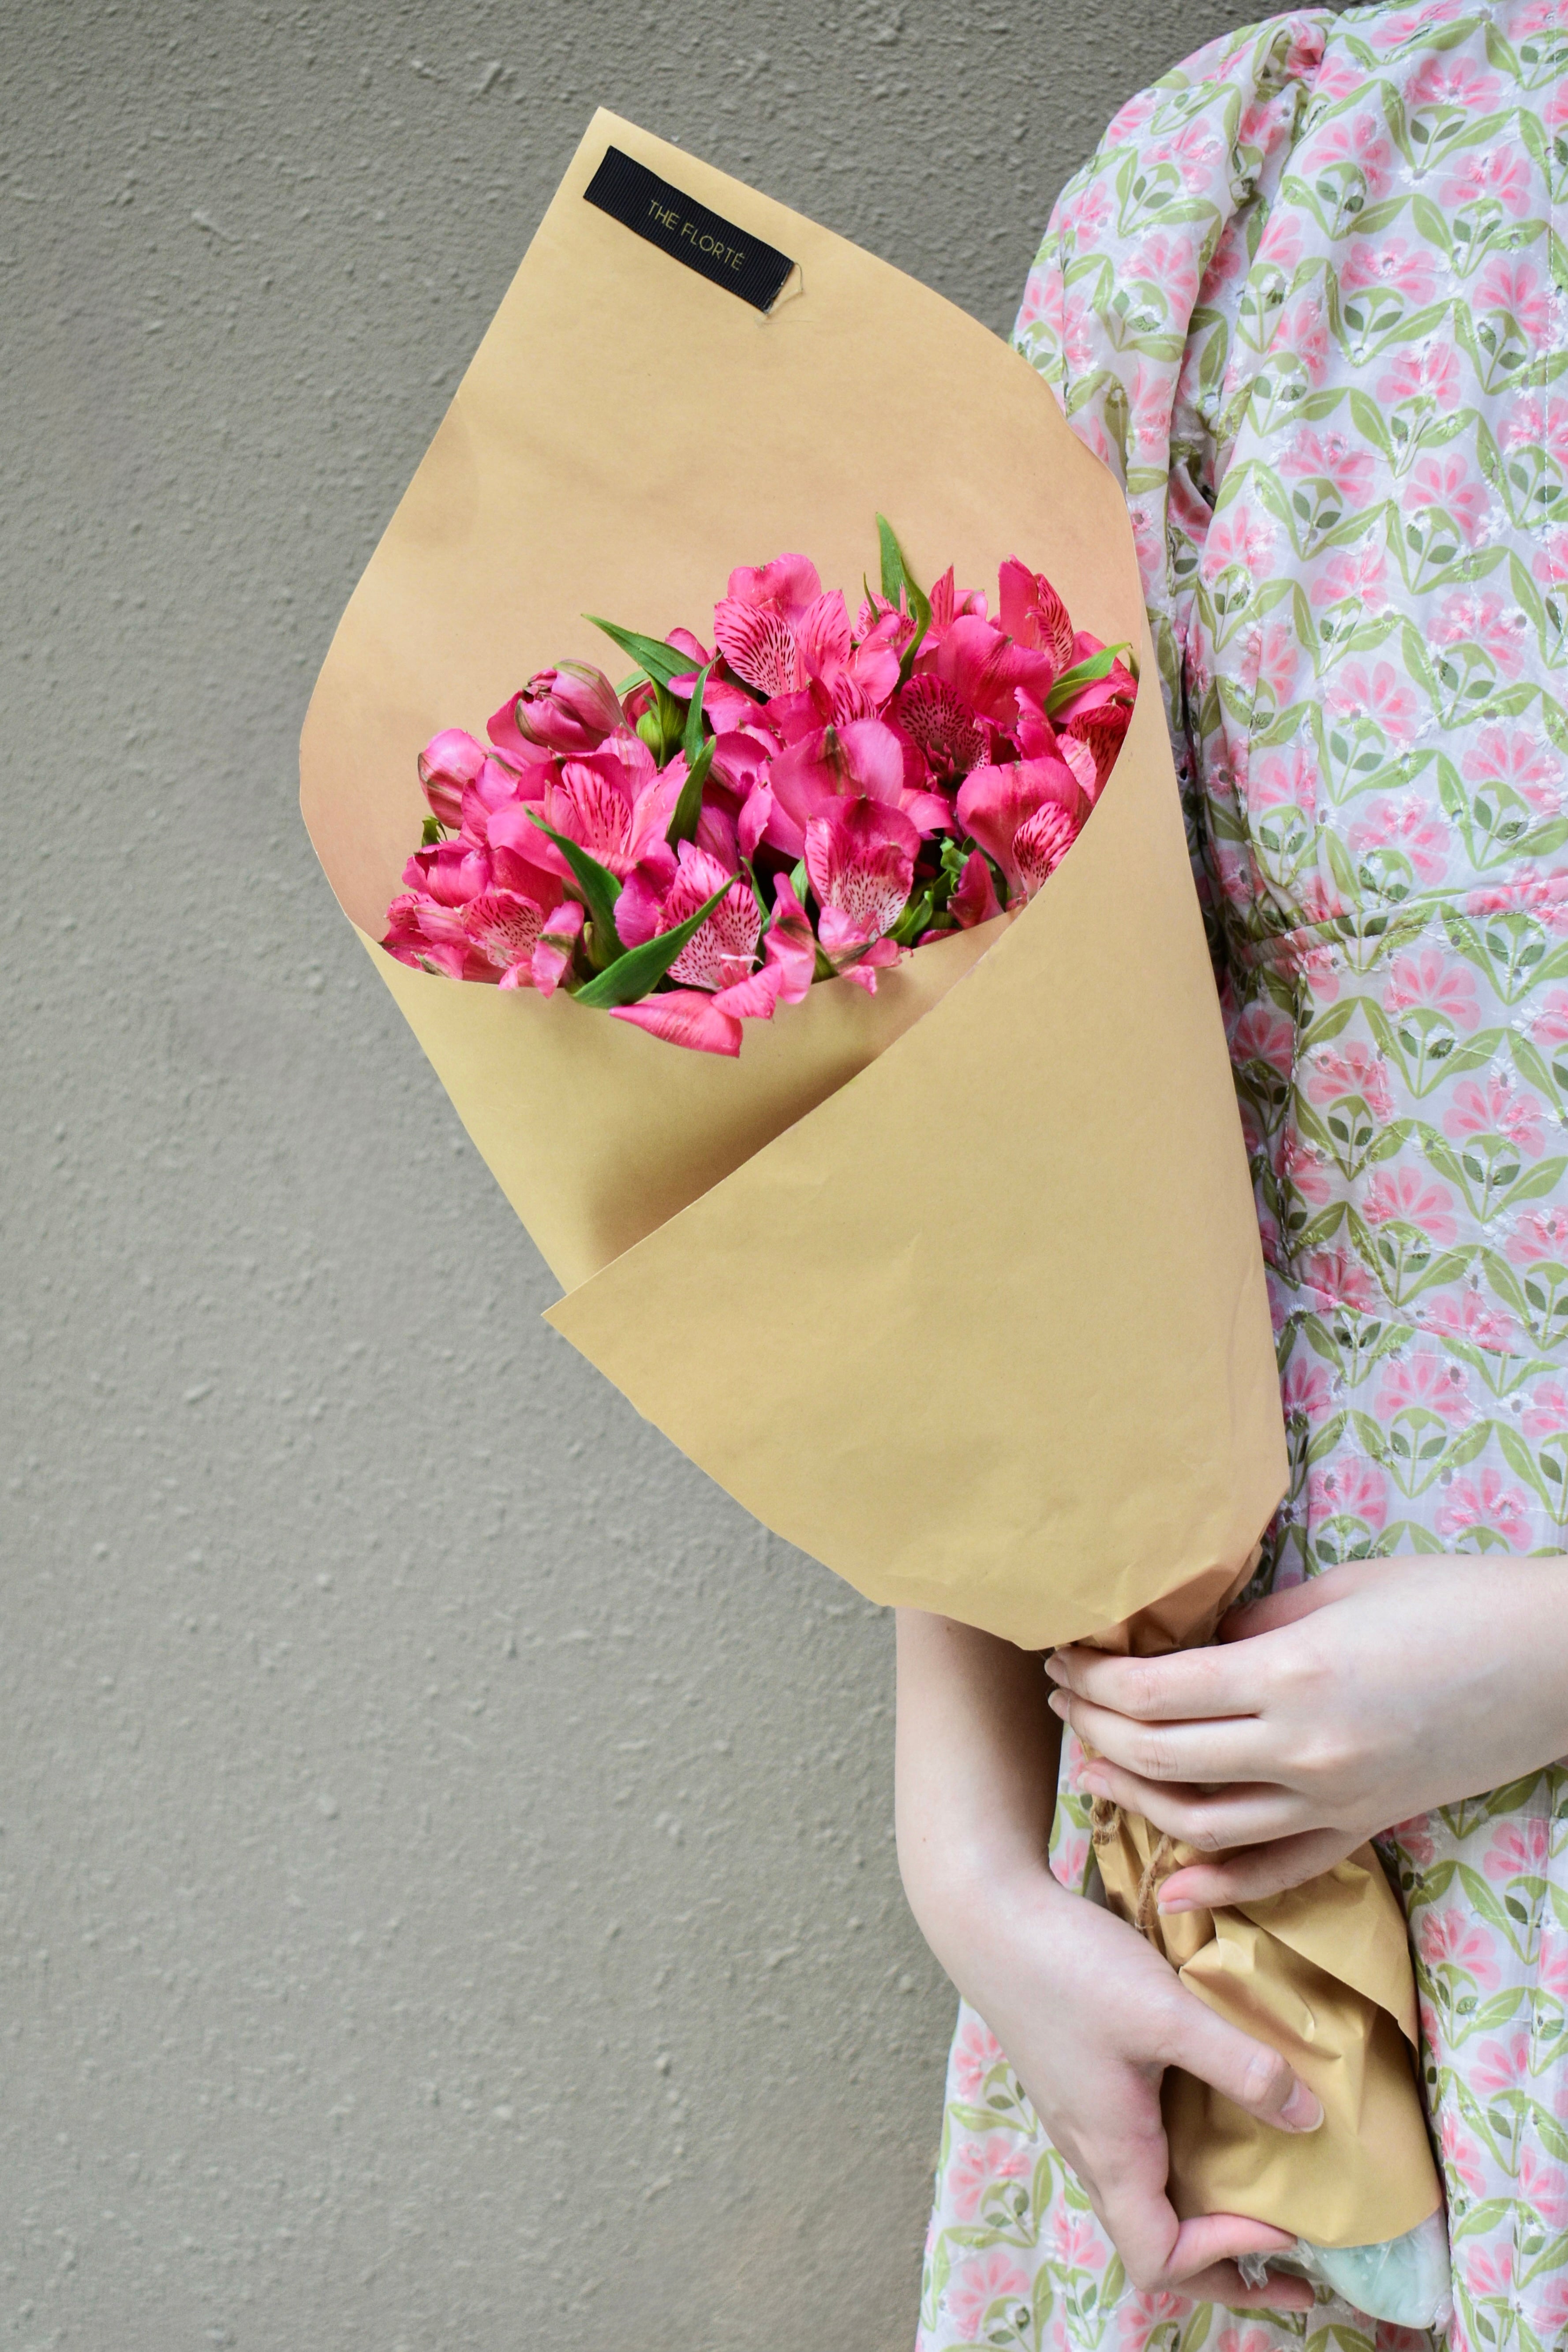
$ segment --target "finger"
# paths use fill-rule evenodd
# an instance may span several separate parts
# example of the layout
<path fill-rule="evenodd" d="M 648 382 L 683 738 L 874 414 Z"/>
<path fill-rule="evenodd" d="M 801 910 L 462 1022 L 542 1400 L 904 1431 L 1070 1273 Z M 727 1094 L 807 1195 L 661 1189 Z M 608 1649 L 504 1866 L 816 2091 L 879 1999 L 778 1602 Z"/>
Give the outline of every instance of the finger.
<path fill-rule="evenodd" d="M 1238 1783 L 1213 1790 L 1186 1782 L 1153 1782 L 1096 1758 L 1085 1765 L 1081 1785 L 1089 1795 L 1108 1798 L 1126 1811 L 1140 1814 L 1159 1830 L 1205 1854 L 1217 1854 L 1232 1848 L 1269 1843 L 1321 1825 L 1309 1820 L 1305 1798 L 1272 1783 Z"/>
<path fill-rule="evenodd" d="M 1363 1842 L 1357 1833 L 1323 1828 L 1227 1853 L 1222 1861 L 1184 1865 L 1162 1883 L 1158 1897 L 1161 1913 L 1173 1915 L 1202 1907 L 1213 1909 L 1223 1905 L 1257 1902 L 1302 1884 L 1330 1869 Z"/>
<path fill-rule="evenodd" d="M 1223 2212 L 1195 2218 L 1181 2224 L 1167 2259 L 1167 2272 L 1172 2283 L 1186 2293 L 1212 2264 L 1233 2263 L 1238 2256 L 1252 2253 L 1284 2252 L 1296 2243 L 1290 2232 L 1250 2218 Z"/>
<path fill-rule="evenodd" d="M 1145 1722 L 1116 1712 L 1065 1689 L 1052 1692 L 1047 1704 L 1099 1757 L 1148 1780 L 1207 1782 L 1252 1781 L 1266 1777 L 1261 1768 L 1269 1737 L 1257 1717 L 1205 1718 L 1191 1722 Z"/>
<path fill-rule="evenodd" d="M 1054 1651 L 1046 1661 L 1046 1672 L 1053 1682 L 1120 1714 L 1146 1721 L 1180 1720 L 1218 1716 L 1241 1716 L 1257 1712 L 1247 1661 L 1232 1654 L 1211 1647 L 1179 1652 L 1159 1658 L 1125 1658 L 1070 1644 Z"/>
<path fill-rule="evenodd" d="M 1115 2188 L 1093 2201 L 1132 2284 L 1147 2291 L 1173 2293 L 1196 2302 L 1223 2300 L 1236 2307 L 1306 2308 L 1313 2299 L 1309 2292 L 1306 2303 L 1282 2298 L 1283 2287 L 1248 2288 L 1237 2266 L 1237 2256 L 1258 2252 L 1285 2252 L 1296 2242 L 1289 2233 L 1249 2218 L 1220 2212 L 1180 2224 L 1163 2190 L 1119 2173 Z"/>
<path fill-rule="evenodd" d="M 1232 2310 L 1308 2311 L 1315 2306 L 1316 2294 L 1307 2281 L 1286 2273 L 1270 2273 L 1268 2282 L 1258 2288 L 1247 2285 L 1236 2263 L 1226 2262 L 1184 2277 L 1173 2292 L 1199 2304 L 1213 2304 Z"/>
<path fill-rule="evenodd" d="M 1174 2064 L 1209 2084 L 1260 2121 L 1284 2132 L 1310 2132 L 1320 2127 L 1324 2110 L 1310 2086 L 1298 2076 L 1281 2053 L 1221 2018 L 1178 1981 L 1157 2033 L 1156 2055 L 1166 2064 Z"/>
<path fill-rule="evenodd" d="M 1221 1621 L 1215 1638 L 1227 1644 L 1293 1623 L 1355 1591 L 1389 1574 L 1398 1564 L 1391 1559 L 1346 1562 L 1306 1581 L 1279 1590 L 1228 1612 Z"/>

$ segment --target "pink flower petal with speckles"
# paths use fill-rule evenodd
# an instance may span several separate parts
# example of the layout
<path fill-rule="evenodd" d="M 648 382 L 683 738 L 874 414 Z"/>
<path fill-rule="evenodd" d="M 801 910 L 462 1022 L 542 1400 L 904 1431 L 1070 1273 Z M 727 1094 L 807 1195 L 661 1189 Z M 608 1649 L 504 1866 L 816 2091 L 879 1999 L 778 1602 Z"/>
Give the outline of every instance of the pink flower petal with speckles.
<path fill-rule="evenodd" d="M 637 1025 L 666 1042 L 693 1049 L 734 1056 L 739 1054 L 742 1034 L 740 1019 L 715 1007 L 713 997 L 699 990 L 679 990 L 650 996 L 632 1004 L 612 1008 L 612 1017 Z"/>

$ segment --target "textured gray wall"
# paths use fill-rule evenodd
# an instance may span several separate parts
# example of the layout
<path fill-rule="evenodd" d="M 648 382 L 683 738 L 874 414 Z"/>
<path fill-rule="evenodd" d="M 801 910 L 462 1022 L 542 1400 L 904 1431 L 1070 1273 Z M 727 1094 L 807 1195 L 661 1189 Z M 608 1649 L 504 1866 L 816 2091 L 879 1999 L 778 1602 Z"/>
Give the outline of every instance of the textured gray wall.
<path fill-rule="evenodd" d="M 295 737 L 327 638 L 595 102 L 604 100 L 889 256 L 1005 330 L 1052 194 L 1124 94 L 1245 12 L 1220 0 L 784 0 L 275 5 L 211 0 L 2 0 L 0 291 L 5 425 L 0 647 L 11 867 L 3 923 L 5 1618 L 0 1687 L 0 2332 L 8 2345 L 156 2352 L 217 2346 L 872 2352 L 907 2347 L 951 1998 L 902 1908 L 890 1837 L 889 1624 L 820 1570 L 767 1540 L 537 1322 L 552 1287 L 333 908 L 295 815 Z"/>

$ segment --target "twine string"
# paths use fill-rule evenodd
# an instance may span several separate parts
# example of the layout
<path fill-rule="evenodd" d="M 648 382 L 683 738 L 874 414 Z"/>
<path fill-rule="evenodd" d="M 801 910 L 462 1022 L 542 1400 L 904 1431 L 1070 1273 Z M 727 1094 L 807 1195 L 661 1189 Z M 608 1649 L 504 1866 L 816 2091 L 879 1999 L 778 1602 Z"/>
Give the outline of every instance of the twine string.
<path fill-rule="evenodd" d="M 1157 1898 L 1159 1886 L 1176 1861 L 1175 1842 L 1168 1833 L 1161 1833 L 1141 1876 L 1134 1899 L 1132 1923 L 1140 1933 L 1159 1948 Z M 1121 1811 L 1110 1798 L 1096 1797 L 1091 1801 L 1090 1821 L 1091 1843 L 1101 1852 L 1117 1842 Z"/>

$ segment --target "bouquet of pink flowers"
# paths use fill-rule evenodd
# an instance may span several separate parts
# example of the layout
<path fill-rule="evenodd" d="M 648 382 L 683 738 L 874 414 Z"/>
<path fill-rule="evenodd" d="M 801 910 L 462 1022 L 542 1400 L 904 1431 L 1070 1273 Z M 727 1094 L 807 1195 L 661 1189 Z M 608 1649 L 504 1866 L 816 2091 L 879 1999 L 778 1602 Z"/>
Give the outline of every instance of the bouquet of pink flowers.
<path fill-rule="evenodd" d="M 926 596 L 914 583 L 891 529 L 880 517 L 881 592 L 867 591 L 857 618 L 802 554 L 734 570 L 712 619 L 712 651 L 684 627 L 658 641 L 596 621 L 639 667 L 617 692 L 599 669 L 572 661 L 538 673 L 489 720 L 489 747 L 457 728 L 435 735 L 418 763 L 431 814 L 389 911 L 384 948 L 405 963 L 461 979 L 572 994 L 675 1044 L 736 1055 L 744 1022 L 802 1000 L 815 980 L 841 975 L 875 992 L 878 971 L 946 931 L 974 926 L 1034 896 L 1073 844 L 1109 775 L 1131 719 L 1135 683 L 1118 649 L 1078 631 L 1050 582 L 1014 558 L 1001 565 L 997 619 L 980 592 L 957 590 L 951 566 Z"/>
<path fill-rule="evenodd" d="M 302 803 L 325 870 L 384 982 L 563 1290 L 551 1324 L 759 1520 L 878 1601 L 939 1612 L 1030 1649 L 1088 1638 L 1142 1652 L 1207 1640 L 1287 1486 L 1289 1467 L 1256 1207 L 1160 697 L 1121 656 L 1143 636 L 1143 601 L 1123 494 L 1019 355 L 885 264 L 624 121 L 598 115 L 334 636 L 301 740 Z M 1163 2084 L 1174 2207 L 1266 2221 L 1364 2309 L 1426 2327 L 1440 2309 L 1447 2262 L 1440 2192 L 1410 2062 L 1418 2020 L 1404 1915 L 1370 1848 L 1283 1899 L 1153 1921 L 1164 1955 L 1213 2010 L 1282 2048 L 1325 2108 L 1319 2132 L 1282 2136 L 1173 2071 Z M 437 726 L 489 703 L 515 643 L 552 645 L 564 612 L 699 613 L 737 551 L 816 546 L 849 579 L 870 479 L 905 524 L 929 596 L 884 524 L 878 591 L 846 603 L 800 554 L 734 572 L 705 633 L 652 639 L 599 622 L 637 670 L 620 688 L 584 664 L 542 672 L 490 720 L 489 744 Z M 605 172 L 645 173 L 787 273 L 762 327 L 757 307 L 603 204 Z M 1108 1900 L 1142 1926 L 1162 1860 L 1150 1825 L 1120 1813 L 1096 1845 Z M 1047 573 L 1005 562 L 995 612 L 954 583 L 991 562 L 999 519 Z M 384 922 L 418 818 L 409 774 L 421 743 L 427 834 Z"/>

